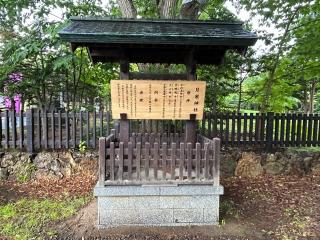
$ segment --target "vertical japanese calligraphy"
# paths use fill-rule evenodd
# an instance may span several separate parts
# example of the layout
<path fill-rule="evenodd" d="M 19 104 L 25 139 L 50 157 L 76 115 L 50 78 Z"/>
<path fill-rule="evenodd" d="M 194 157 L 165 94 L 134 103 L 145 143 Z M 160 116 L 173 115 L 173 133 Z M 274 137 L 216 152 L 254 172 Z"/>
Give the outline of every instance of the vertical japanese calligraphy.
<path fill-rule="evenodd" d="M 206 85 L 204 81 L 186 81 L 181 80 L 177 81 L 141 80 L 136 81 L 128 80 L 111 80 L 112 115 L 114 119 L 120 119 L 120 113 L 126 113 L 128 119 L 189 119 L 191 114 L 196 114 L 196 119 L 202 119 L 204 103 L 205 91 Z"/>

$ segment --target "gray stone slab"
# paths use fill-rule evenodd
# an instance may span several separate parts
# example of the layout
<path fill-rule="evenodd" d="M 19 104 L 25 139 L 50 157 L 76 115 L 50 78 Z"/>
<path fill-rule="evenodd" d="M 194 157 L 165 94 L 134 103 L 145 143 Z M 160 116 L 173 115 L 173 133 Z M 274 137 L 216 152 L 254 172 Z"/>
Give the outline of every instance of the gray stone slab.
<path fill-rule="evenodd" d="M 204 225 L 217 224 L 219 216 L 219 197 L 223 192 L 223 186 L 203 185 L 157 185 L 135 186 L 125 185 L 127 186 L 110 186 L 102 187 L 96 186 L 94 195 L 98 196 L 98 225 L 104 227 L 127 226 L 175 226 L 198 225 Z"/>
<path fill-rule="evenodd" d="M 100 208 L 113 209 L 149 209 L 160 208 L 160 205 L 159 196 L 117 196 L 115 197 L 99 197 L 98 203 Z"/>
<path fill-rule="evenodd" d="M 143 222 L 141 218 L 140 220 L 140 215 L 134 210 L 129 211 L 126 209 L 121 210 L 119 209 L 115 210 L 115 209 L 104 209 L 99 208 L 99 225 L 127 225 L 142 224 Z"/>
<path fill-rule="evenodd" d="M 180 185 L 176 187 L 174 187 L 160 186 L 160 195 L 217 195 L 222 195 L 223 193 L 223 188 L 222 186 L 204 185 Z"/>
<path fill-rule="evenodd" d="M 135 226 L 135 227 L 139 226 L 144 227 L 172 227 L 191 226 L 207 226 L 218 225 L 215 223 L 205 223 L 202 222 L 198 223 L 173 223 L 155 224 L 115 224 L 111 225 L 103 224 L 99 224 L 97 225 L 98 229 L 112 228 L 121 227 L 128 226 L 126 227 L 131 227 Z"/>
<path fill-rule="evenodd" d="M 190 209 L 184 208 L 180 208 L 182 209 L 174 209 L 173 212 L 174 222 L 179 223 L 202 223 L 203 221 L 203 209 L 196 208 Z"/>
<path fill-rule="evenodd" d="M 149 226 L 165 224 L 171 225 L 173 222 L 173 210 L 171 209 L 126 209 L 120 210 L 122 209 L 99 209 L 100 213 L 99 216 L 99 225 L 111 225 L 109 226 L 116 225 L 149 225 Z"/>
<path fill-rule="evenodd" d="M 219 220 L 219 204 L 217 207 L 211 208 L 207 208 L 203 209 L 203 220 L 205 223 L 218 224 Z"/>
<path fill-rule="evenodd" d="M 108 186 L 104 187 L 96 186 L 94 189 L 94 195 L 97 196 L 130 196 L 153 195 L 155 196 L 160 195 L 160 187 L 158 186 L 147 187 L 137 186 Z"/>
<path fill-rule="evenodd" d="M 219 197 L 219 195 L 202 195 L 200 196 L 160 196 L 159 199 L 159 207 L 162 208 L 212 208 L 218 205 Z"/>
<path fill-rule="evenodd" d="M 133 186 L 128 185 L 126 186 L 110 186 L 102 187 L 97 185 L 94 190 L 95 196 L 124 196 L 147 195 L 216 195 L 214 194 L 223 195 L 223 186 L 203 185 L 177 185 L 179 186 L 171 185 L 155 185 Z"/>
<path fill-rule="evenodd" d="M 144 224 L 149 225 L 168 224 L 172 224 L 173 222 L 173 209 L 145 209 L 140 212 L 141 219 L 142 219 Z"/>

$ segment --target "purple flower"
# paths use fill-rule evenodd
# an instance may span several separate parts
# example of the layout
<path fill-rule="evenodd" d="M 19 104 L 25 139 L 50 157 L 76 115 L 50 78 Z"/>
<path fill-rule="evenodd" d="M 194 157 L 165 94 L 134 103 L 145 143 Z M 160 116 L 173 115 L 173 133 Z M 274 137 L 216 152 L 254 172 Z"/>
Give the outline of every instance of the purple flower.
<path fill-rule="evenodd" d="M 8 109 L 6 110 L 10 110 L 12 105 L 12 103 L 10 97 L 6 96 L 4 97 L 5 107 Z"/>
<path fill-rule="evenodd" d="M 21 100 L 21 96 L 22 95 L 18 94 L 14 96 L 15 107 L 15 111 L 18 112 L 20 112 L 22 103 Z"/>
<path fill-rule="evenodd" d="M 4 83 L 6 84 L 4 87 L 4 93 L 8 94 L 8 86 L 5 86 L 11 83 L 16 84 L 22 81 L 23 77 L 23 74 L 19 72 L 15 72 L 10 74 L 9 73 L 8 80 Z M 21 109 L 21 94 L 16 94 L 13 99 L 14 103 L 14 108 L 16 112 L 19 112 Z M 5 96 L 4 99 L 5 106 L 8 110 L 12 109 L 12 101 L 9 96 Z"/>
<path fill-rule="evenodd" d="M 16 83 L 20 82 L 22 81 L 23 75 L 22 73 L 16 72 L 17 73 L 13 73 L 9 74 L 9 78 L 11 82 Z"/>

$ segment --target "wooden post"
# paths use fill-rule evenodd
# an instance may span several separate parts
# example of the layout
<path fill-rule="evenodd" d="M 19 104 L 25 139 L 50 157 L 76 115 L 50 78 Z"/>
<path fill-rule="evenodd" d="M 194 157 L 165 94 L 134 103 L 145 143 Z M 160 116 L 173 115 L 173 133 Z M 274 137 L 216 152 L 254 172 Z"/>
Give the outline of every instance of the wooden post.
<path fill-rule="evenodd" d="M 197 129 L 196 115 L 194 114 L 190 114 L 190 120 L 186 120 L 185 127 L 185 140 L 186 144 L 189 143 L 193 144 L 192 145 L 192 147 L 194 147 L 196 140 L 196 127 Z"/>
<path fill-rule="evenodd" d="M 267 114 L 267 118 L 266 135 L 266 150 L 267 152 L 271 152 L 273 147 L 273 125 L 274 117 L 274 113 L 270 112 L 268 112 Z"/>
<path fill-rule="evenodd" d="M 1 149 L 3 145 L 2 142 L 2 138 L 3 140 L 2 135 L 2 112 L 0 109 L 0 145 Z"/>
<path fill-rule="evenodd" d="M 24 145 L 24 127 L 23 122 L 24 124 L 23 115 L 23 110 L 20 110 L 20 120 L 19 118 L 20 122 L 19 120 L 20 134 L 20 149 L 23 149 Z M 0 120 L 1 122 L 1 117 Z M 0 127 L 1 129 L 1 124 Z"/>
<path fill-rule="evenodd" d="M 8 110 L 5 110 L 5 148 L 8 149 L 10 148 L 10 144 L 9 140 L 10 136 L 10 131 L 9 118 L 9 114 Z"/>
<path fill-rule="evenodd" d="M 185 142 L 187 143 L 191 143 L 193 148 L 195 146 L 196 138 L 197 123 L 196 121 L 195 114 L 191 114 L 189 120 L 186 120 L 185 127 Z M 194 59 L 194 48 L 192 48 L 187 54 L 185 61 L 187 63 L 185 63 L 187 71 L 187 79 L 190 80 L 196 80 L 196 63 Z"/>
<path fill-rule="evenodd" d="M 103 186 L 105 185 L 106 175 L 106 140 L 104 137 L 100 137 L 102 138 L 99 138 L 99 186 Z"/>
<path fill-rule="evenodd" d="M 120 134 L 119 139 L 120 137 L 120 142 L 123 142 L 125 147 L 128 145 L 129 137 L 129 121 L 126 116 L 127 115 L 121 114 L 120 118 Z M 123 60 L 121 61 L 120 62 L 120 79 L 122 80 L 129 79 L 129 63 L 127 60 Z"/>
<path fill-rule="evenodd" d="M 33 109 L 28 109 L 27 112 L 27 150 L 29 153 L 33 153 L 34 151 L 34 124 L 33 113 Z"/>
<path fill-rule="evenodd" d="M 15 148 L 16 148 L 17 133 L 16 122 L 16 113 L 14 109 L 13 111 L 11 111 L 10 117 L 11 117 L 12 133 L 12 147 Z"/>
<path fill-rule="evenodd" d="M 214 169 L 213 174 L 214 186 L 219 186 L 220 184 L 220 153 L 221 143 L 219 138 L 214 138 L 213 140 L 213 144 L 214 162 Z"/>

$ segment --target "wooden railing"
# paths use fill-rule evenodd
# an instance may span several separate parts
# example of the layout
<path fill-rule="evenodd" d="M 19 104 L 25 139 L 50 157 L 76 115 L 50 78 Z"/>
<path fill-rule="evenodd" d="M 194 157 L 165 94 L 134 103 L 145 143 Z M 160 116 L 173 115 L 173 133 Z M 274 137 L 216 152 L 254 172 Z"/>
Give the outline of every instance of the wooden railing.
<path fill-rule="evenodd" d="M 28 110 L 24 112 L 15 113 L 14 111 L 6 111 L 0 112 L 0 139 L 1 147 L 6 149 L 11 148 L 16 148 L 25 149 L 30 152 L 41 149 L 51 149 L 76 148 L 83 144 L 86 148 L 97 148 L 98 138 L 102 136 L 108 136 L 113 125 L 110 112 L 90 112 L 86 111 L 80 112 L 52 112 L 43 112 L 39 110 Z"/>
<path fill-rule="evenodd" d="M 258 114 L 240 114 L 232 113 L 212 115 L 211 113 L 205 113 L 203 121 L 201 122 L 200 133 L 210 138 L 217 137 L 221 139 L 223 146 L 240 147 L 255 147 L 264 148 L 268 151 L 272 151 L 272 148 L 295 146 L 293 147 L 308 146 L 320 146 L 320 131 L 319 127 L 320 116 L 317 114 L 282 114 L 276 113 Z"/>
<path fill-rule="evenodd" d="M 153 142 L 140 140 L 131 141 L 126 145 L 122 142 L 115 141 L 115 137 L 112 133 L 108 138 L 103 137 L 99 139 L 99 173 L 100 171 L 99 183 L 101 186 L 110 185 L 136 184 L 141 185 L 148 184 L 175 183 L 182 184 L 187 183 L 200 184 L 204 184 L 212 183 L 219 186 L 220 150 L 220 140 L 216 138 L 212 140 L 208 139 L 204 141 L 198 142 L 193 147 L 191 143 L 178 142 L 174 139 L 167 138 L 167 142 L 159 143 L 157 139 Z"/>
<path fill-rule="evenodd" d="M 5 149 L 14 148 L 23 149 L 31 152 L 43 149 L 61 149 L 78 148 L 81 144 L 87 148 L 98 148 L 98 137 L 105 137 L 110 135 L 111 129 L 116 127 L 115 121 L 112 120 L 110 112 L 90 112 L 86 111 L 80 112 L 44 112 L 37 110 L 29 110 L 17 113 L 10 111 L 0 111 L 0 147 Z M 264 114 L 242 114 L 230 113 L 213 115 L 213 114 L 206 112 L 202 121 L 198 121 L 198 132 L 211 139 L 217 137 L 221 139 L 222 146 L 227 147 L 245 147 L 264 148 L 269 151 L 276 147 L 301 146 L 320 146 L 320 116 L 317 114 L 312 115 L 300 114 L 276 114 L 272 113 Z M 141 133 L 143 138 L 149 138 L 152 144 L 157 135 L 161 134 L 161 138 L 176 136 L 182 137 L 184 133 L 184 121 L 177 121 L 167 120 L 163 121 L 151 120 L 130 120 L 130 133 Z"/>

